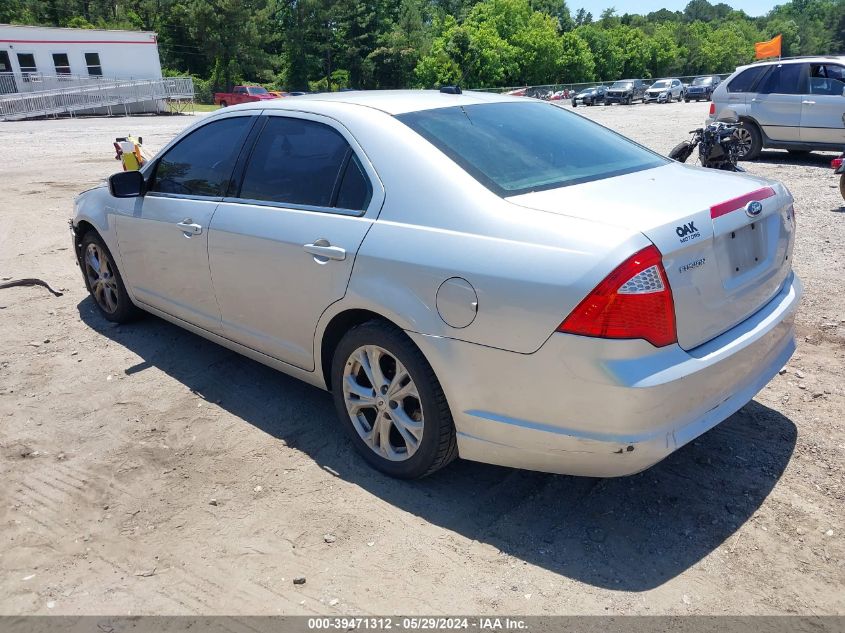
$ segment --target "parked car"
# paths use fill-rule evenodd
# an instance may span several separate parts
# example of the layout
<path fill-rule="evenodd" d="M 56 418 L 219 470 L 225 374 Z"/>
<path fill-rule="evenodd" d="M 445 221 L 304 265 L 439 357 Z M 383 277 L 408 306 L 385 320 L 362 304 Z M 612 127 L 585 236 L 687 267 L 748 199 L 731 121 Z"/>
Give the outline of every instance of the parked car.
<path fill-rule="evenodd" d="M 606 92 L 605 99 L 606 104 L 618 103 L 627 105 L 631 105 L 634 101 L 643 100 L 646 89 L 646 85 L 641 79 L 627 79 L 614 82 Z"/>
<path fill-rule="evenodd" d="M 710 100 L 713 92 L 717 86 L 721 83 L 721 78 L 717 75 L 708 75 L 704 76 L 696 77 L 686 89 L 685 100 L 687 103 L 691 100 L 699 101 L 703 99 Z"/>
<path fill-rule="evenodd" d="M 445 94 L 433 91 L 373 91 L 323 94 L 234 107 L 205 116 L 177 136 L 139 171 L 119 173 L 76 198 L 72 227 L 73 248 L 95 306 L 106 320 L 125 323 L 144 310 L 332 393 L 338 416 L 354 447 L 377 469 L 397 477 L 421 477 L 459 457 L 515 467 L 599 477 L 631 474 L 649 467 L 740 409 L 784 366 L 795 348 L 792 320 L 802 287 L 791 269 L 795 227 L 790 194 L 783 185 L 770 179 L 693 168 L 669 160 L 585 118 L 546 102 L 486 93 Z"/>
<path fill-rule="evenodd" d="M 803 153 L 814 150 L 841 151 L 845 143 L 845 56 L 809 57 L 767 61 L 740 67 L 713 91 L 708 122 L 734 114 L 741 120 L 740 139 L 740 159 L 751 160 L 756 159 L 764 148 L 786 149 L 793 153 Z"/>
<path fill-rule="evenodd" d="M 555 92 L 554 92 L 550 98 L 551 101 L 558 101 L 563 100 L 568 98 L 569 92 L 568 90 L 560 90 Z"/>
<path fill-rule="evenodd" d="M 684 89 L 682 83 L 679 79 L 672 78 L 670 79 L 662 79 L 654 82 L 651 86 L 646 89 L 643 99 L 644 103 L 658 102 L 665 103 L 675 100 L 679 101 L 684 98 Z"/>
<path fill-rule="evenodd" d="M 271 93 L 261 86 L 250 86 L 235 86 L 231 93 L 222 92 L 214 94 L 214 103 L 223 107 L 244 103 L 269 100 L 280 98 L 276 95 Z"/>
<path fill-rule="evenodd" d="M 573 96 L 572 101 L 572 106 L 576 108 L 579 104 L 589 106 L 605 102 L 605 96 L 607 92 L 607 87 L 603 86 L 593 86 L 595 87 L 585 88 Z"/>

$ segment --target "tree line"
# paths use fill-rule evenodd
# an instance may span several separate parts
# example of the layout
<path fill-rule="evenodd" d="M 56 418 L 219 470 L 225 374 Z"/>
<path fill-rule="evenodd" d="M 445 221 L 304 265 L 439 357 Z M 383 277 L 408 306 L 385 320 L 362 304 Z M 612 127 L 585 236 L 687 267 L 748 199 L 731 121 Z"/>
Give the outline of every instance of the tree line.
<path fill-rule="evenodd" d="M 161 61 L 168 74 L 193 74 L 200 99 L 242 81 L 259 82 L 269 87 L 290 90 L 333 90 L 350 87 L 367 89 L 435 86 L 455 83 L 467 87 L 491 87 L 607 81 L 623 77 L 644 78 L 726 72 L 753 59 L 755 42 L 783 34 L 783 56 L 845 53 L 845 0 L 791 0 L 756 18 L 723 3 L 712 4 L 707 0 L 691 0 L 683 11 L 660 10 L 646 15 L 620 14 L 611 6 L 596 17 L 582 8 L 572 12 L 563 0 L 6 0 L 0 6 L 0 23 L 148 30 L 158 32 Z"/>

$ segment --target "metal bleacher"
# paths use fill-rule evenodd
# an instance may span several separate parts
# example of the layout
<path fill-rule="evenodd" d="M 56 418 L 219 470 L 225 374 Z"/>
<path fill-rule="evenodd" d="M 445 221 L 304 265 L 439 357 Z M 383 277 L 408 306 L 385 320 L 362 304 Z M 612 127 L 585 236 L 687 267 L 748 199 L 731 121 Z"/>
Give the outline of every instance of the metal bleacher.
<path fill-rule="evenodd" d="M 106 114 L 125 115 L 157 108 L 156 104 L 193 102 L 194 96 L 193 80 L 189 77 L 168 77 L 152 79 L 119 79 L 93 76 L 28 74 L 22 77 L 3 72 L 0 76 L 0 120 L 8 121 L 49 116 L 73 116 L 79 114 Z"/>

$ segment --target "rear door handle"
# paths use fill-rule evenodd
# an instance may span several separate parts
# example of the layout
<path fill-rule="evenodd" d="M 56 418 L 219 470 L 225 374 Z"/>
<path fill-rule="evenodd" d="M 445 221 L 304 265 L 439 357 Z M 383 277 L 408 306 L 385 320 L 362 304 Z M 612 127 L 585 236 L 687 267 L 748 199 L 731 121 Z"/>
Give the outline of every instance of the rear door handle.
<path fill-rule="evenodd" d="M 315 259 L 324 263 L 329 260 L 336 260 L 341 261 L 346 259 L 346 250 L 341 247 L 331 245 L 329 241 L 325 239 L 320 239 L 312 243 L 302 245 L 304 250 L 315 257 Z"/>
<path fill-rule="evenodd" d="M 191 218 L 186 218 L 175 225 L 186 235 L 198 235 L 202 233 L 202 226 L 193 222 Z"/>

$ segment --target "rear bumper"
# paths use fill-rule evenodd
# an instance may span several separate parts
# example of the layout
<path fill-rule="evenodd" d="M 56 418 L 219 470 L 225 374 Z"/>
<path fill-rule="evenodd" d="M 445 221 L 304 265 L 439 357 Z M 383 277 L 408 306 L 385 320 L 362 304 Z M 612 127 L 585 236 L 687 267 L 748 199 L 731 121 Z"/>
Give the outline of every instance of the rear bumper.
<path fill-rule="evenodd" d="M 759 312 L 724 334 L 689 352 L 675 345 L 660 349 L 640 340 L 606 340 L 562 334 L 555 334 L 534 354 L 518 354 L 442 338 L 409 333 L 432 364 L 445 391 L 455 422 L 461 458 L 513 467 L 565 474 L 602 477 L 629 475 L 648 468 L 739 410 L 776 375 L 795 350 L 793 319 L 802 291 L 800 281 L 792 274 L 779 294 Z"/>

